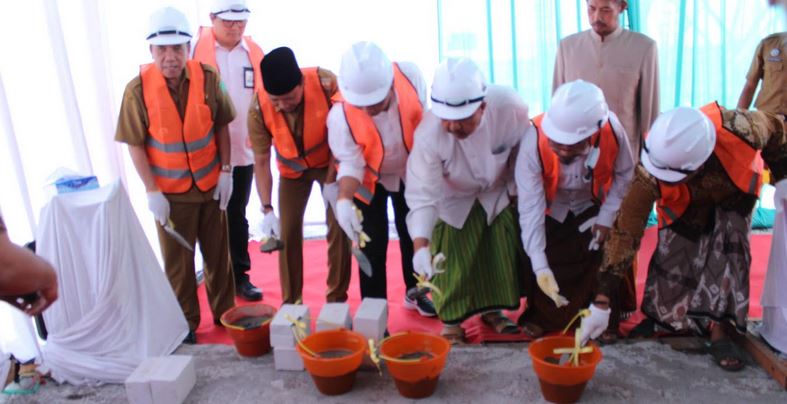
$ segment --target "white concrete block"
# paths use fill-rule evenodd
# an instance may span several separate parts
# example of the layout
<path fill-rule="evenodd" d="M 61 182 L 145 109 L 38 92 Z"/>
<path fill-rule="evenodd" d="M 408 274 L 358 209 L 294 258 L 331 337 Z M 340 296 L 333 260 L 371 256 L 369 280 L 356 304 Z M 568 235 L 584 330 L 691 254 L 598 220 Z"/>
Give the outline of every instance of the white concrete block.
<path fill-rule="evenodd" d="M 300 305 L 285 304 L 280 308 L 271 322 L 270 329 L 270 336 L 271 346 L 275 348 L 279 347 L 294 348 L 295 344 L 295 340 L 293 335 L 292 324 L 285 316 L 288 315 L 305 323 L 307 327 L 305 331 L 308 336 L 311 332 L 311 320 L 308 306 Z"/>
<path fill-rule="evenodd" d="M 304 371 L 304 366 L 303 361 L 296 348 L 286 347 L 274 347 L 273 351 L 274 355 L 275 370 L 294 371 Z"/>
<path fill-rule="evenodd" d="M 316 331 L 321 331 L 341 328 L 350 329 L 352 328 L 352 322 L 349 305 L 345 303 L 326 303 L 321 310 L 316 323 Z"/>
<path fill-rule="evenodd" d="M 192 356 L 173 355 L 173 356 L 146 358 L 127 379 L 125 383 L 128 401 L 133 404 L 179 404 L 184 401 L 196 382 L 196 373 Z"/>
<path fill-rule="evenodd" d="M 388 313 L 386 300 L 377 298 L 364 298 L 361 304 L 357 309 L 353 323 L 353 330 L 363 335 L 367 338 L 372 338 L 378 341 L 382 339 L 387 326 Z"/>

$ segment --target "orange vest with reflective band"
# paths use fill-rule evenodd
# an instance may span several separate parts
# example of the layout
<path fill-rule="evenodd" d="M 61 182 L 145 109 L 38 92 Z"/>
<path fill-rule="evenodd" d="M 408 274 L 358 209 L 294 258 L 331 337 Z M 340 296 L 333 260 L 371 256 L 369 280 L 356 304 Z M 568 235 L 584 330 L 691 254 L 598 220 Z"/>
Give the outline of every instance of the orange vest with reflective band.
<path fill-rule="evenodd" d="M 219 176 L 220 160 L 213 131 L 212 109 L 205 103 L 205 81 L 203 68 L 198 61 L 188 61 L 186 65 L 189 76 L 189 86 L 188 97 L 183 120 L 179 114 L 178 109 L 169 91 L 165 78 L 154 64 L 142 65 L 140 71 L 143 96 L 149 123 L 146 141 L 146 152 L 156 184 L 163 193 L 185 193 L 195 184 L 203 192 L 215 187 Z"/>
<path fill-rule="evenodd" d="M 362 183 L 355 195 L 359 200 L 369 204 L 374 195 L 375 185 L 379 177 L 379 171 L 381 167 L 384 155 L 383 141 L 371 117 L 361 109 L 343 102 L 343 110 L 351 133 L 356 143 L 361 146 L 366 165 L 366 169 Z M 423 113 L 423 109 L 415 87 L 401 71 L 396 63 L 394 63 L 394 78 L 393 83 L 398 101 L 398 107 L 404 145 L 408 152 L 412 149 L 414 132 L 421 120 Z"/>
<path fill-rule="evenodd" d="M 761 157 L 761 151 L 756 149 L 723 126 L 721 107 L 714 101 L 700 109 L 712 122 L 716 130 L 716 142 L 713 153 L 719 160 L 726 173 L 740 191 L 758 197 L 762 182 L 761 174 L 764 167 L 764 163 Z M 657 204 L 659 228 L 663 228 L 672 224 L 684 214 L 691 202 L 691 195 L 687 184 L 669 184 L 658 180 L 661 197 Z"/>
<path fill-rule="evenodd" d="M 277 111 L 264 89 L 260 89 L 257 93 L 264 122 L 273 139 L 279 172 L 284 177 L 294 179 L 301 177 L 303 171 L 310 168 L 322 168 L 328 165 L 330 154 L 327 138 L 326 120 L 331 105 L 325 95 L 318 72 L 318 68 L 302 68 L 304 88 L 303 99 L 304 104 L 303 119 L 303 155 L 299 154 L 293 135 L 282 112 Z"/>
<path fill-rule="evenodd" d="M 216 60 L 215 47 L 215 38 L 213 28 L 204 26 L 199 28 L 198 40 L 195 46 L 193 59 L 209 65 L 219 70 Z M 262 81 L 260 67 L 260 63 L 264 56 L 262 49 L 252 40 L 250 36 L 243 36 L 249 49 L 249 57 L 252 67 L 254 75 L 254 90 L 255 92 L 262 88 Z"/>
<path fill-rule="evenodd" d="M 591 137 L 591 146 L 599 148 L 599 155 L 596 165 L 592 170 L 591 187 L 593 197 L 595 202 L 600 204 L 604 202 L 606 196 L 613 183 L 615 162 L 619 151 L 618 140 L 609 121 Z M 554 199 L 558 188 L 560 173 L 560 164 L 558 156 L 551 148 L 542 127 L 543 114 L 532 119 L 538 138 L 538 149 L 542 167 L 542 174 L 546 199 L 548 207 Z"/>

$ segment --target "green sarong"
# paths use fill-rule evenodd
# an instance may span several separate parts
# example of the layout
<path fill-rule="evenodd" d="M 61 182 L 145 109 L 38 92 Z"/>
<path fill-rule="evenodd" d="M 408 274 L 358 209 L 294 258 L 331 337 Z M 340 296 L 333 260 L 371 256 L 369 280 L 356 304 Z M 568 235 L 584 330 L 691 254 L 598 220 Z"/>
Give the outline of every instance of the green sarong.
<path fill-rule="evenodd" d="M 522 291 L 519 272 L 524 254 L 519 238 L 519 229 L 515 207 L 511 205 L 505 209 L 496 217 L 491 225 L 487 225 L 485 212 L 482 206 L 476 201 L 464 224 L 463 228 L 457 229 L 439 220 L 433 232 L 431 247 L 433 255 L 441 252 L 446 255 L 445 272 L 434 276 L 432 282 L 441 290 L 442 294 L 433 293 L 432 297 L 439 317 L 444 323 L 458 323 L 475 314 L 502 309 L 514 310 L 518 308 Z"/>

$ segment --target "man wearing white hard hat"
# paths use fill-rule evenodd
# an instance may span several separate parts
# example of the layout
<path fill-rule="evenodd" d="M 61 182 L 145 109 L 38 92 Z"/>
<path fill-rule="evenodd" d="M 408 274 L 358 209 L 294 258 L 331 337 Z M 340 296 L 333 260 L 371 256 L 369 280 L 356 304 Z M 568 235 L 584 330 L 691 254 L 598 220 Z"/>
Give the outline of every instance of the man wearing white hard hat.
<path fill-rule="evenodd" d="M 526 310 L 519 319 L 523 332 L 532 338 L 538 338 L 546 332 L 560 331 L 566 327 L 578 311 L 590 305 L 590 310 L 610 314 L 610 301 L 597 301 L 591 304 L 594 284 L 601 259 L 600 247 L 608 236 L 633 174 L 634 165 L 625 130 L 615 114 L 608 107 L 602 90 L 592 83 L 578 80 L 561 85 L 553 96 L 549 111 L 532 119 L 534 126 L 526 133 L 518 156 L 516 170 L 519 216 L 523 246 L 529 258 L 529 269 L 524 274 L 528 302 Z M 616 336 L 614 328 L 608 333 L 607 341 L 613 340 Z M 620 308 L 613 304 L 616 315 Z"/>
<path fill-rule="evenodd" d="M 477 65 L 467 58 L 449 58 L 436 69 L 432 89 L 432 109 L 426 113 L 416 132 L 414 147 L 407 165 L 407 183 L 406 198 L 411 210 L 407 219 L 408 228 L 414 240 L 415 254 L 412 261 L 416 272 L 431 279 L 441 292 L 433 294 L 436 310 L 444 325 L 442 335 L 455 343 L 463 341 L 465 335 L 460 323 L 477 314 L 498 333 L 519 333 L 518 326 L 500 310 L 517 310 L 521 295 L 520 269 L 524 255 L 517 237 L 518 231 L 515 206 L 514 161 L 522 136 L 529 126 L 528 108 L 513 89 L 487 84 Z M 435 257 L 445 255 L 445 270 L 440 273 Z"/>
<path fill-rule="evenodd" d="M 404 280 L 407 290 L 403 305 L 425 316 L 435 316 L 433 304 L 423 293 L 418 293 L 412 265 L 413 250 L 405 219 L 409 210 L 404 198 L 406 164 L 413 142 L 415 129 L 421 120 L 426 96 L 425 82 L 418 67 L 407 62 L 392 63 L 378 46 L 370 42 L 357 42 L 343 55 L 338 77 L 339 89 L 344 100 L 331 108 L 327 123 L 330 148 L 339 165 L 337 174 L 339 193 L 335 209 L 337 221 L 353 243 L 357 244 L 370 263 L 372 276 L 368 276 L 363 270 L 360 274 L 361 297 L 387 298 L 386 261 L 388 242 L 388 199 L 392 202 L 401 255 Z"/>
<path fill-rule="evenodd" d="M 745 331 L 749 304 L 749 272 L 751 257 L 749 237 L 751 216 L 762 182 L 763 161 L 767 163 L 777 181 L 787 176 L 787 137 L 782 119 L 766 113 L 724 109 L 714 102 L 699 109 L 681 107 L 660 114 L 646 138 L 638 167 L 610 236 L 604 247 L 604 255 L 598 281 L 596 300 L 604 300 L 612 296 L 624 270 L 636 254 L 653 204 L 657 204 L 659 232 L 658 245 L 650 262 L 641 309 L 647 318 L 631 332 L 636 335 L 653 335 L 655 323 L 668 331 L 710 333 L 710 350 L 717 364 L 725 370 L 740 370 L 744 365 L 744 356 L 726 335 L 718 321 L 730 322 L 740 331 Z M 607 327 L 602 317 L 592 315 L 583 320 L 583 331 L 593 334 Z M 787 197 L 786 184 L 777 183 L 778 206 Z"/>
<path fill-rule="evenodd" d="M 197 297 L 197 284 L 194 267 L 194 246 L 198 240 L 205 263 L 205 281 L 214 324 L 218 324 L 222 313 L 234 306 L 234 287 L 229 264 L 227 226 L 225 211 L 232 193 L 232 180 L 228 126 L 235 116 L 233 104 L 221 86 L 218 72 L 212 67 L 188 59 L 191 35 L 188 21 L 183 13 L 171 7 L 165 7 L 152 14 L 147 38 L 154 63 L 141 65 L 140 74 L 126 85 L 114 140 L 127 144 L 132 161 L 147 192 L 148 206 L 155 218 L 165 270 L 189 325 L 190 332 L 184 342 L 196 342 L 195 331 L 200 323 L 200 312 Z"/>
<path fill-rule="evenodd" d="M 254 94 L 261 86 L 260 62 L 264 55 L 262 49 L 248 36 L 243 36 L 250 13 L 245 0 L 215 0 L 211 7 L 210 16 L 212 27 L 200 27 L 197 41 L 194 46 L 193 59 L 215 68 L 220 72 L 222 81 L 236 109 L 237 115 L 229 125 L 233 187 L 233 192 L 227 207 L 227 217 L 231 263 L 235 281 L 236 295 L 247 301 L 257 301 L 263 298 L 261 290 L 253 285 L 249 280 L 250 260 L 248 250 L 249 226 L 246 216 L 246 208 L 250 197 L 254 170 L 254 157 L 248 135 L 247 120 L 248 109 Z M 271 223 L 276 218 L 271 209 L 263 207 L 263 212 Z"/>

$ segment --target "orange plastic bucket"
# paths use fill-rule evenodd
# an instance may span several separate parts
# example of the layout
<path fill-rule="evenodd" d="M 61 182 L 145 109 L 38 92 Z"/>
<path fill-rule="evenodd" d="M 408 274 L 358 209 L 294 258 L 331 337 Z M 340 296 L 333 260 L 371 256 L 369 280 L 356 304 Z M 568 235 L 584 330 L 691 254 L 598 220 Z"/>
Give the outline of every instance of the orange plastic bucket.
<path fill-rule="evenodd" d="M 573 348 L 576 340 L 571 336 L 552 336 L 538 339 L 530 344 L 528 349 L 533 365 L 534 370 L 539 379 L 542 394 L 547 401 L 558 403 L 570 403 L 577 402 L 581 397 L 587 382 L 592 378 L 597 364 L 602 360 L 602 354 L 598 346 L 593 341 L 587 344 L 594 348 L 592 352 L 579 355 L 579 367 L 568 364 L 559 365 L 546 361 L 547 357 L 557 362 L 561 355 L 553 353 L 554 349 L 561 348 Z"/>
<path fill-rule="evenodd" d="M 407 332 L 407 333 L 395 335 L 383 341 L 380 347 L 381 356 L 397 359 L 408 356 L 417 356 L 421 354 L 429 354 L 416 361 L 386 361 L 386 366 L 393 377 L 398 390 L 401 395 L 407 398 L 417 399 L 431 396 L 435 391 L 439 377 L 444 368 L 451 344 L 443 337 L 419 332 Z"/>
<path fill-rule="evenodd" d="M 352 389 L 357 371 L 361 364 L 363 356 L 367 349 L 366 341 L 361 334 L 344 329 L 336 329 L 317 332 L 304 338 L 296 347 L 302 358 L 306 369 L 310 374 L 318 390 L 325 395 L 337 395 L 345 393 Z M 302 348 L 301 344 L 305 345 L 308 349 L 320 355 L 330 352 L 347 351 L 346 355 L 330 358 L 313 356 Z"/>
<path fill-rule="evenodd" d="M 256 357 L 261 356 L 270 351 L 270 323 L 276 313 L 276 308 L 265 304 L 259 303 L 241 306 L 237 306 L 227 311 L 221 316 L 220 321 L 225 328 L 232 339 L 239 355 L 246 357 Z"/>

